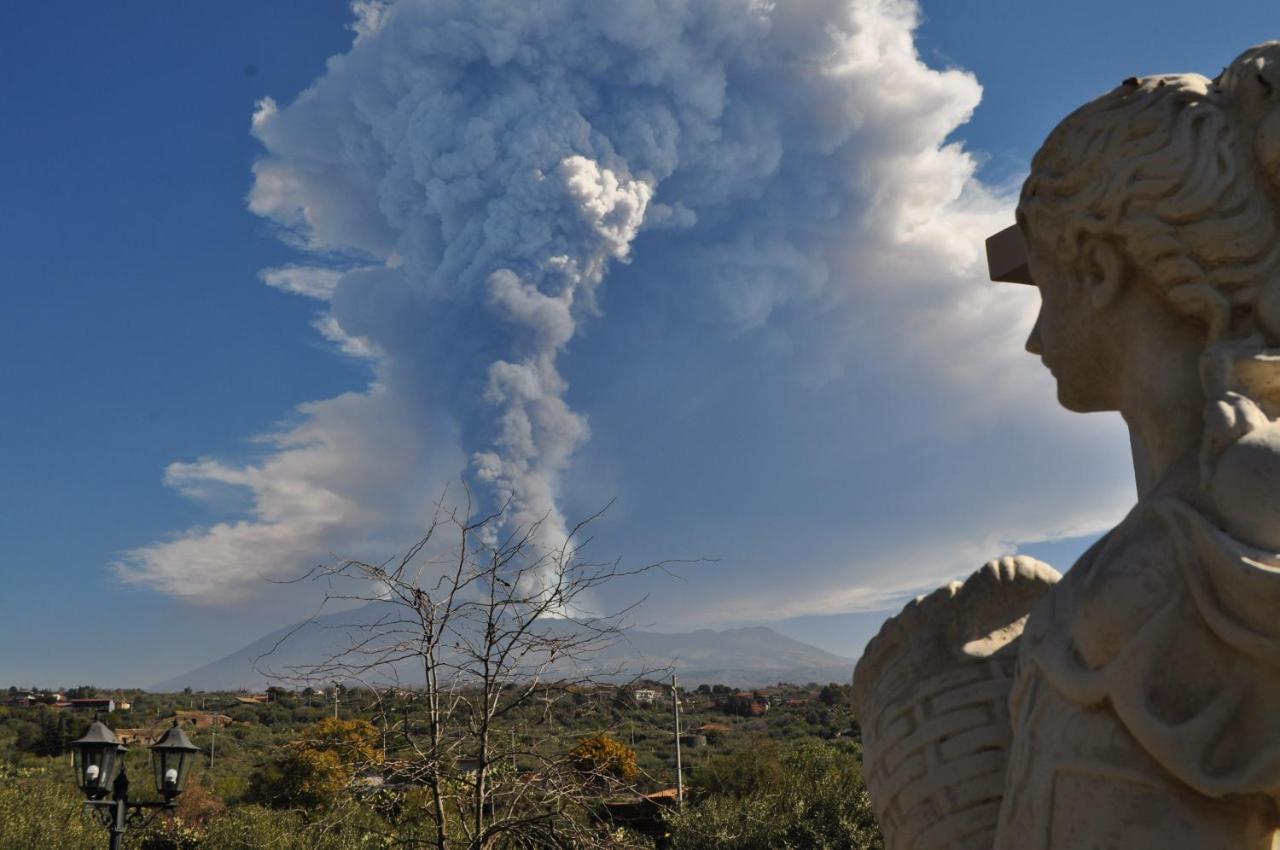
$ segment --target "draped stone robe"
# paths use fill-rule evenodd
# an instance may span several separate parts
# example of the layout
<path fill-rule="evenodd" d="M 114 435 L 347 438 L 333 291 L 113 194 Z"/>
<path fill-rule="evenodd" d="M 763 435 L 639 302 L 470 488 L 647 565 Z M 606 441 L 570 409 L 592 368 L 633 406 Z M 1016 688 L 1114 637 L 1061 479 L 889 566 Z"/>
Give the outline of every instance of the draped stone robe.
<path fill-rule="evenodd" d="M 1100 850 L 1107 848 L 1181 850 L 1271 850 L 1278 824 L 1276 800 L 1280 799 L 1280 556 L 1253 548 L 1227 535 L 1192 505 L 1165 489 L 1142 500 L 1118 527 L 1092 547 L 1032 611 L 1021 639 L 1017 672 L 1010 701 L 1013 735 L 995 850 Z"/>

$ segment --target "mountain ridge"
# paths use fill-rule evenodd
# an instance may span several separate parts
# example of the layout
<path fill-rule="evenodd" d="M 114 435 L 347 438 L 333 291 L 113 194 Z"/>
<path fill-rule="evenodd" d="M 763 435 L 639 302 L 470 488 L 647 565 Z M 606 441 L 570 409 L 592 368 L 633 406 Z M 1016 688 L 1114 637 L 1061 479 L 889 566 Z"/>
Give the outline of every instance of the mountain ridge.
<path fill-rule="evenodd" d="M 617 643 L 592 656 L 591 663 L 604 669 L 622 668 L 622 675 L 601 675 L 601 681 L 625 681 L 647 670 L 667 669 L 679 675 L 686 686 L 721 683 L 750 689 L 783 681 L 799 683 L 836 681 L 845 682 L 851 677 L 855 661 L 778 633 L 765 625 L 722 629 L 701 628 L 687 632 L 657 632 L 627 628 Z M 358 629 L 381 615 L 377 603 L 357 609 L 331 614 L 278 629 L 221 658 L 155 684 L 150 690 L 171 693 L 189 687 L 195 690 L 259 690 L 279 681 L 279 671 L 316 664 L 333 654 L 338 643 L 333 639 L 345 629 Z M 557 678 L 557 672 L 552 670 L 546 678 Z M 422 684 L 408 678 L 406 685 Z"/>

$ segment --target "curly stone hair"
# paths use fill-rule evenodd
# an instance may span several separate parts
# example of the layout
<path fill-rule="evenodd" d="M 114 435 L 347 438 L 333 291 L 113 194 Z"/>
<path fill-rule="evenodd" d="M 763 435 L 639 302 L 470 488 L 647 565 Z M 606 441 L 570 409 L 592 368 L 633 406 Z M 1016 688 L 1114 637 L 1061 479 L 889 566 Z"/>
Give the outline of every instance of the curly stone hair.
<path fill-rule="evenodd" d="M 1177 312 L 1205 320 L 1210 341 L 1262 333 L 1271 344 L 1280 339 L 1280 40 L 1247 50 L 1214 81 L 1194 73 L 1133 78 L 1069 115 L 1054 130 L 1035 157 L 1018 206 L 1019 225 L 1029 241 L 1051 251 L 1069 265 L 1081 260 L 1080 250 L 1090 236 L 1112 241 L 1141 278 L 1161 292 Z"/>

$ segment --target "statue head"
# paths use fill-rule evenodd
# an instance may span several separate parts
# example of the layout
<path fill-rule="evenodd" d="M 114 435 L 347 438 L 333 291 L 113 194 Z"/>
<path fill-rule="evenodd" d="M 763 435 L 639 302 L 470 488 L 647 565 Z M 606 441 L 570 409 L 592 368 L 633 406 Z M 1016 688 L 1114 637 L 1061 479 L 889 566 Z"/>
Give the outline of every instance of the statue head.
<path fill-rule="evenodd" d="M 1053 131 L 1035 157 L 1018 206 L 1018 224 L 1025 240 L 1031 276 L 1042 294 L 1042 308 L 1027 348 L 1040 355 L 1058 380 L 1060 401 L 1072 411 L 1117 410 L 1116 387 L 1126 346 L 1134 343 L 1127 331 L 1138 318 L 1165 322 L 1171 335 L 1203 350 L 1217 341 L 1259 337 L 1271 346 L 1280 340 L 1280 41 L 1247 51 L 1215 80 L 1192 74 L 1132 78 L 1071 114 Z"/>

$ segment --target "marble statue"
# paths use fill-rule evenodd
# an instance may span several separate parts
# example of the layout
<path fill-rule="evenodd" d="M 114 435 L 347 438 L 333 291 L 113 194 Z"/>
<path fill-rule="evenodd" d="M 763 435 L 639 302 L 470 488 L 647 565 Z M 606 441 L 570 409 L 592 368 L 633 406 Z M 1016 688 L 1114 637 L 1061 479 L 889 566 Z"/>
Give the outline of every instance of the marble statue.
<path fill-rule="evenodd" d="M 890 848 L 1269 850 L 1280 846 L 1280 426 L 1280 41 L 1246 51 L 1215 79 L 1189 74 L 1132 78 L 1065 118 L 1036 155 L 1019 201 L 1016 230 L 992 238 L 993 278 L 1031 283 L 1039 289 L 1041 310 L 1026 346 L 1054 374 L 1060 404 L 1074 412 L 1119 411 L 1131 433 L 1139 500 L 1123 521 L 1089 550 L 1058 582 L 1046 566 L 1020 559 L 993 562 L 968 581 L 912 603 L 873 639 L 854 674 L 855 698 L 863 726 L 868 786 Z M 961 752 L 966 766 L 950 769 Z"/>

